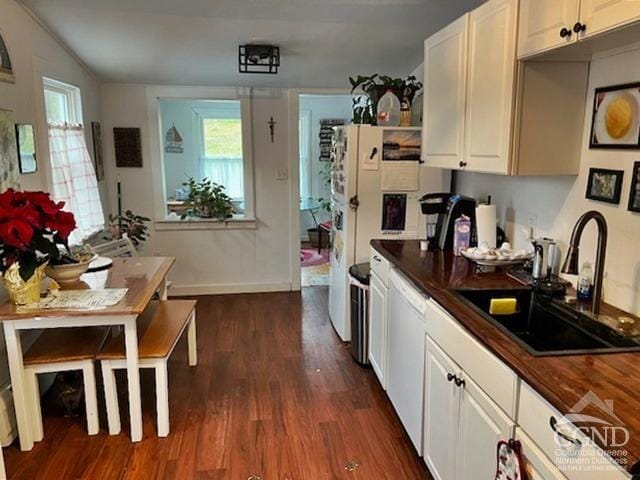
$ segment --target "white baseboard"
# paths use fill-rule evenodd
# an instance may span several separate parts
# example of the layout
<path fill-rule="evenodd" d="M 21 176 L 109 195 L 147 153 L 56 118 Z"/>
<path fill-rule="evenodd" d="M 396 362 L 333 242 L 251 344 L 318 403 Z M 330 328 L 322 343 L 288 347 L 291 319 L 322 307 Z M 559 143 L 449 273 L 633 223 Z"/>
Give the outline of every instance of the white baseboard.
<path fill-rule="evenodd" d="M 253 284 L 249 283 L 237 284 L 190 285 L 178 285 L 174 283 L 169 291 L 170 296 L 214 295 L 219 294 L 254 293 L 276 292 L 289 291 L 293 290 L 290 282 L 277 282 L 275 283 L 259 283 Z"/>

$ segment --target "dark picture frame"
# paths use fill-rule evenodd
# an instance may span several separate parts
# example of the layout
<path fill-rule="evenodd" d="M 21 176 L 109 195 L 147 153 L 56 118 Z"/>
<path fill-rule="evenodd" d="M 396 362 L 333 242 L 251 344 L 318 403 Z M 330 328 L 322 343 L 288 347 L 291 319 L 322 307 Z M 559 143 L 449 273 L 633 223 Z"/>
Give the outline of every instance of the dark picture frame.
<path fill-rule="evenodd" d="M 21 174 L 31 174 L 37 172 L 37 160 L 34 129 L 32 124 L 15 124 L 16 142 L 18 158 L 19 170 Z"/>
<path fill-rule="evenodd" d="M 628 210 L 632 212 L 640 213 L 640 162 L 634 162 L 633 175 L 631 181 L 630 193 L 628 203 Z"/>
<path fill-rule="evenodd" d="M 116 163 L 116 167 L 121 168 L 131 168 L 129 167 L 140 168 L 143 166 L 141 138 L 141 132 L 140 128 L 125 128 L 115 127 L 113 129 Z"/>
<path fill-rule="evenodd" d="M 10 83 L 15 83 L 15 76 L 11 60 L 8 49 L 4 40 L 0 33 L 0 81 Z"/>
<path fill-rule="evenodd" d="M 102 137 L 101 126 L 100 122 L 93 121 L 91 124 L 93 145 L 94 161 L 94 165 L 97 182 L 103 180 L 105 175 L 104 168 L 103 152 Z"/>
<path fill-rule="evenodd" d="M 384 193 L 382 201 L 382 231 L 404 231 L 406 227 L 407 203 L 407 194 L 393 193 Z"/>
<path fill-rule="evenodd" d="M 599 88 L 595 89 L 589 147 L 591 149 L 611 149 L 640 150 L 640 82 L 629 83 Z M 609 98 L 616 95 L 629 100 L 625 103 L 631 108 L 631 123 L 629 127 L 631 130 L 619 140 L 613 139 L 599 138 L 608 135 L 603 133 L 602 129 L 607 127 L 602 126 L 605 121 L 607 112 L 603 109 L 610 105 Z"/>
<path fill-rule="evenodd" d="M 586 198 L 589 199 L 617 205 L 620 201 L 624 174 L 624 170 L 615 170 L 596 168 L 590 168 L 587 185 Z"/>

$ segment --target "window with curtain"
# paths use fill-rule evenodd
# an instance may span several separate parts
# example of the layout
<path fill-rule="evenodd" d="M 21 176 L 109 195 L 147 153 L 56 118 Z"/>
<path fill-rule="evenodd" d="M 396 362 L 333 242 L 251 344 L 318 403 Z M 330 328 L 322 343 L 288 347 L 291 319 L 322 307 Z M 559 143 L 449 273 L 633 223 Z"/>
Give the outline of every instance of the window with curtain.
<path fill-rule="evenodd" d="M 209 178 L 214 182 L 224 186 L 228 195 L 235 201 L 242 202 L 244 198 L 244 164 L 243 157 L 242 124 L 240 109 L 240 102 L 221 102 L 206 109 L 198 109 L 197 114 L 200 121 L 200 172 L 202 178 Z"/>
<path fill-rule="evenodd" d="M 77 244 L 90 235 L 104 228 L 104 216 L 94 167 L 86 146 L 82 117 L 80 90 L 76 87 L 46 77 L 43 81 L 44 88 L 45 110 L 48 127 L 52 196 L 56 201 L 64 201 L 67 209 L 73 213 L 76 219 L 77 229 L 70 236 L 70 243 Z"/>
<path fill-rule="evenodd" d="M 311 162 L 310 164 L 311 136 L 311 118 L 309 111 L 301 111 L 299 118 L 299 154 L 300 186 L 300 200 L 306 200 L 312 196 L 310 172 Z"/>

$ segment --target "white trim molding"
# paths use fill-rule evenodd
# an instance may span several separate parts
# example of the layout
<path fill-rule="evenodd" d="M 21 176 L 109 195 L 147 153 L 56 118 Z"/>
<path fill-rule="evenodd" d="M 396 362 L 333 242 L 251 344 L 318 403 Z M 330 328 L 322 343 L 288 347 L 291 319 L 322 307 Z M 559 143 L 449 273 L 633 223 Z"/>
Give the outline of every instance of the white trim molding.
<path fill-rule="evenodd" d="M 169 292 L 171 297 L 178 296 L 188 296 L 209 295 L 228 294 L 251 293 L 286 292 L 294 290 L 290 282 L 276 282 L 272 283 L 253 283 L 231 284 L 188 285 L 179 285 L 173 284 Z"/>

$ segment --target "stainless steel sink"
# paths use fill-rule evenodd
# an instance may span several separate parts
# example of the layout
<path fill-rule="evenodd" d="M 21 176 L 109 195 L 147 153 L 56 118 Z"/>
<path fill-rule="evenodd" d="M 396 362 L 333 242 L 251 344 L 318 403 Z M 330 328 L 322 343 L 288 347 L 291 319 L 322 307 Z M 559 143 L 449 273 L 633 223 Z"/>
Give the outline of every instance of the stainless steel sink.
<path fill-rule="evenodd" d="M 540 356 L 614 353 L 640 351 L 640 339 L 630 337 L 599 322 L 590 316 L 577 310 L 561 301 L 539 294 L 528 288 L 503 290 L 461 289 L 456 291 L 461 300 L 469 304 L 489 321 L 510 336 L 533 355 Z M 489 310 L 491 298 L 513 298 L 517 299 L 519 310 L 513 315 L 490 315 Z"/>

